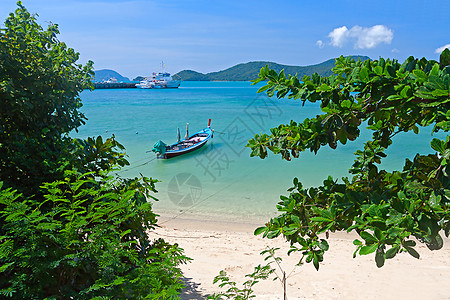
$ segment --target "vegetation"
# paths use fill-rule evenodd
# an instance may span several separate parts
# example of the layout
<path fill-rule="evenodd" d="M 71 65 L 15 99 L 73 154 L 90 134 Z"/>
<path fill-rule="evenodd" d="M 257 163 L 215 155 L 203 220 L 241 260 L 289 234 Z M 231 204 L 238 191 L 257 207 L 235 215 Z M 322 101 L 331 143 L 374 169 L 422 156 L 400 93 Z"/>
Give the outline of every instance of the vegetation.
<path fill-rule="evenodd" d="M 45 31 L 35 22 L 35 18 L 21 6 L 14 15 L 9 16 L 0 32 L 0 95 L 2 103 L 0 107 L 0 166 L 1 180 L 9 187 L 14 187 L 28 196 L 34 194 L 42 183 L 51 180 L 57 173 L 62 160 L 70 159 L 65 149 L 70 141 L 69 136 L 62 136 L 83 124 L 86 119 L 80 111 L 81 101 L 78 95 L 85 87 L 90 87 L 92 62 L 88 62 L 84 67 L 75 63 L 79 56 L 76 52 L 57 40 L 58 29 L 57 25 L 51 24 Z"/>
<path fill-rule="evenodd" d="M 208 74 L 205 74 L 201 73 L 191 70 L 184 70 L 177 73 L 175 74 L 179 76 L 180 76 L 181 80 L 184 81 L 210 81 Z"/>
<path fill-rule="evenodd" d="M 81 104 L 79 93 L 86 87 L 92 87 L 92 61 L 83 66 L 75 63 L 80 55 L 57 39 L 58 27 L 51 23 L 45 31 L 36 21 L 36 16 L 30 14 L 19 1 L 15 14 L 10 14 L 0 32 L 0 275 L 0 293 L 2 298 L 25 299 L 58 299 L 125 298 L 175 299 L 183 285 L 178 265 L 188 261 L 178 246 L 167 244 L 162 239 L 150 239 L 151 230 L 155 228 L 157 219 L 149 199 L 154 198 L 156 180 L 144 177 L 131 179 L 113 178 L 109 172 L 128 164 L 123 153 L 123 146 L 112 137 L 104 140 L 100 137 L 83 140 L 69 138 L 68 133 L 83 124 L 86 119 L 79 111 Z"/>
<path fill-rule="evenodd" d="M 430 139 L 431 147 L 436 153 L 428 155 L 416 155 L 412 160 L 406 159 L 403 170 L 388 172 L 380 168 L 381 160 L 386 157 L 385 150 L 393 143 L 395 135 L 411 131 L 418 133 L 420 127 L 432 127 L 432 133 L 450 130 L 450 52 L 447 48 L 440 56 L 440 62 L 410 57 L 402 64 L 395 60 L 385 59 L 360 61 L 342 57 L 338 58 L 333 72 L 337 74 L 325 78 L 316 74 L 299 79 L 295 76 L 286 76 L 283 70 L 279 73 L 266 67 L 261 69 L 259 76 L 254 82 L 268 81 L 266 85 L 258 90 L 270 96 L 285 97 L 293 100 L 319 102 L 323 113 L 300 123 L 292 122 L 271 129 L 269 134 L 256 135 L 247 145 L 252 151 L 251 156 L 267 157 L 269 150 L 287 160 L 298 157 L 302 151 L 310 150 L 316 153 L 324 146 L 335 148 L 359 137 L 360 127 L 368 124 L 367 128 L 373 132 L 372 138 L 364 144 L 364 148 L 355 152 L 356 159 L 349 171 L 354 175 L 339 182 L 330 176 L 318 187 L 306 188 L 295 178 L 289 196 L 281 196 L 277 207 L 280 215 L 270 220 L 266 225 L 255 230 L 255 234 L 262 234 L 269 239 L 283 235 L 291 245 L 289 253 L 300 252 L 300 261 L 312 262 L 317 270 L 329 245 L 319 234 L 338 231 L 355 231 L 361 239 L 355 239 L 356 254 L 364 255 L 375 252 L 375 260 L 378 267 L 401 252 L 406 252 L 419 259 L 419 253 L 415 250 L 416 240 L 424 244 L 432 251 L 443 247 L 442 233 L 448 237 L 450 233 L 450 185 L 448 164 L 450 157 L 450 136 L 444 140 Z"/>
<path fill-rule="evenodd" d="M 242 288 L 237 287 L 236 282 L 231 280 L 226 272 L 222 270 L 219 275 L 214 278 L 213 282 L 214 284 L 219 283 L 219 288 L 228 288 L 223 292 L 215 293 L 207 298 L 210 299 L 217 300 L 226 299 L 245 300 L 255 298 L 256 296 L 253 289 L 255 285 L 259 283 L 262 280 L 267 280 L 272 274 L 276 274 L 274 280 L 279 280 L 283 288 L 284 299 L 287 299 L 286 285 L 287 281 L 286 273 L 281 266 L 282 258 L 276 256 L 275 253 L 280 248 L 268 248 L 260 253 L 261 255 L 265 255 L 265 261 L 268 262 L 264 265 L 259 265 L 254 268 L 254 272 L 244 276 L 249 279 L 242 284 Z M 277 274 L 276 269 L 271 266 L 275 263 L 280 274 Z"/>
<path fill-rule="evenodd" d="M 185 70 L 178 73 L 176 75 L 180 76 L 182 81 L 250 81 L 257 77 L 260 69 L 266 65 L 277 72 L 284 70 L 284 74 L 290 74 L 299 76 L 310 75 L 314 73 L 317 73 L 322 76 L 328 76 L 332 74 L 331 70 L 334 65 L 334 59 L 331 59 L 316 65 L 306 66 L 290 66 L 269 62 L 258 61 L 256 62 L 242 63 L 222 71 L 204 74 L 190 70 Z M 368 57 L 362 56 L 356 56 L 362 60 L 370 59 Z"/>

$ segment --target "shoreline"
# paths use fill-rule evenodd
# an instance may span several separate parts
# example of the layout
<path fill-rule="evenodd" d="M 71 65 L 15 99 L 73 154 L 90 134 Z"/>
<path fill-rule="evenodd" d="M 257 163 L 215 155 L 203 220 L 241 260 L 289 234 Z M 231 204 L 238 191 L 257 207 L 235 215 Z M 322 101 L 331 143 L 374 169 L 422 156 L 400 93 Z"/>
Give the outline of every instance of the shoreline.
<path fill-rule="evenodd" d="M 376 268 L 373 255 L 352 257 L 355 246 L 351 243 L 357 235 L 342 232 L 331 234 L 329 240 L 330 250 L 326 252 L 318 272 L 311 263 L 294 267 L 299 258 L 298 254 L 286 255 L 289 245 L 281 238 L 271 240 L 253 235 L 253 230 L 265 223 L 256 224 L 249 219 L 241 222 L 218 220 L 207 220 L 190 216 L 176 217 L 162 214 L 158 219 L 160 227 L 150 233 L 151 238 L 163 238 L 170 243 L 178 243 L 185 251 L 186 256 L 193 258 L 192 262 L 181 266 L 186 286 L 180 299 L 206 299 L 209 294 L 222 290 L 211 282 L 224 269 L 239 288 L 246 279 L 245 274 L 253 273 L 253 268 L 260 264 L 265 265 L 264 258 L 259 253 L 268 247 L 280 247 L 276 254 L 283 258 L 282 264 L 286 275 L 290 274 L 287 280 L 287 299 L 376 299 L 450 299 L 450 287 L 447 280 L 450 276 L 450 239 L 444 237 L 444 247 L 437 251 L 431 251 L 422 244 L 416 247 L 421 256 L 419 260 L 405 253 L 400 254 L 386 262 L 385 267 Z M 272 275 L 270 279 L 261 281 L 254 287 L 256 299 L 282 299 L 283 291 L 279 281 L 272 281 Z"/>
<path fill-rule="evenodd" d="M 264 222 L 259 223 L 254 220 L 246 220 L 246 222 L 241 223 L 233 220 L 227 219 L 205 219 L 198 215 L 192 215 L 189 217 L 180 217 L 164 215 L 159 217 L 157 224 L 164 228 L 169 228 L 175 230 L 182 229 L 186 230 L 191 231 L 232 232 L 239 232 L 252 233 L 256 228 L 264 225 Z"/>

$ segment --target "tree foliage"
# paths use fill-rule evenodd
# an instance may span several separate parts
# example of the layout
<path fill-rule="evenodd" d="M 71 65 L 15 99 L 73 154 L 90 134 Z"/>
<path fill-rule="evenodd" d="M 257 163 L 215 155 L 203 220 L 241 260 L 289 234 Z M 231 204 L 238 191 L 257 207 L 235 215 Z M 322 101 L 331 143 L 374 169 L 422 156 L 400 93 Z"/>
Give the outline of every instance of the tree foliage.
<path fill-rule="evenodd" d="M 45 31 L 36 21 L 36 16 L 29 13 L 19 1 L 15 15 L 11 13 L 5 22 L 5 27 L 0 30 L 0 172 L 5 185 L 14 187 L 28 194 L 35 193 L 34 187 L 51 178 L 63 156 L 70 138 L 62 136 L 84 124 L 86 118 L 79 110 L 82 104 L 78 94 L 87 87 L 92 87 L 91 79 L 93 63 L 89 61 L 85 66 L 76 63 L 80 55 L 57 39 L 59 32 L 57 24 L 50 24 Z"/>
<path fill-rule="evenodd" d="M 65 179 L 44 184 L 44 202 L 39 198 L 26 198 L 11 189 L 0 189 L 0 204 L 5 207 L 0 213 L 4 220 L 2 227 L 5 233 L 0 238 L 0 260 L 2 264 L 0 268 L 0 293 L 6 296 L 23 299 L 54 297 L 61 299 L 89 299 L 96 297 L 144 299 L 142 298 L 165 299 L 178 294 L 178 290 L 182 288 L 181 271 L 175 266 L 188 260 L 177 245 L 171 245 L 160 239 L 150 241 L 148 232 L 156 227 L 156 216 L 144 195 L 154 188 L 154 181 L 145 181 L 138 185 L 133 181 L 134 185 L 108 178 L 99 182 L 90 178 L 89 174 L 80 174 L 75 171 L 67 171 Z"/>
<path fill-rule="evenodd" d="M 147 201 L 154 198 L 156 180 L 144 177 L 131 179 L 115 178 L 110 175 L 112 171 L 128 164 L 121 144 L 113 137 L 105 139 L 97 137 L 84 140 L 70 138 L 68 133 L 83 124 L 86 119 L 79 110 L 81 103 L 79 93 L 86 87 L 91 87 L 92 63 L 88 62 L 85 66 L 77 64 L 79 54 L 57 39 L 58 27 L 52 24 L 44 31 L 35 18 L 18 1 L 18 10 L 9 16 L 0 32 L 0 265 L 0 294 L 2 298 L 23 299 L 89 299 L 93 298 L 176 299 L 183 284 L 179 264 L 189 261 L 177 244 L 171 245 L 160 239 L 151 238 L 151 232 L 157 225 L 157 216 L 152 210 L 152 203 Z"/>
<path fill-rule="evenodd" d="M 307 262 L 312 262 L 317 269 L 329 247 L 325 239 L 318 237 L 322 233 L 341 231 L 356 231 L 361 238 L 354 241 L 356 248 L 354 255 L 374 253 L 377 266 L 383 266 L 386 259 L 393 258 L 397 253 L 406 252 L 419 259 L 419 253 L 413 248 L 416 244 L 412 237 L 425 244 L 432 250 L 440 249 L 443 244 L 441 229 L 448 238 L 450 231 L 450 187 L 448 163 L 450 152 L 450 139 L 440 140 L 436 138 L 430 139 L 430 144 L 435 153 L 428 155 L 417 154 L 412 160 L 407 159 L 402 170 L 387 172 L 379 167 L 387 148 L 392 144 L 394 135 L 410 131 L 418 133 L 420 127 L 432 126 L 432 133 L 440 131 L 448 132 L 450 125 L 450 52 L 447 48 L 441 55 L 440 62 L 410 57 L 402 64 L 395 60 L 386 59 L 359 61 L 342 57 L 336 59 L 335 75 L 323 78 L 317 74 L 305 76 L 300 80 L 295 76 L 285 76 L 284 72 L 277 73 L 267 67 L 261 69 L 259 76 L 254 82 L 268 81 L 258 92 L 266 92 L 268 96 L 313 102 L 319 102 L 322 114 L 304 120 L 300 123 L 293 122 L 270 129 L 270 134 L 257 135 L 246 145 L 252 149 L 251 156 L 266 158 L 269 150 L 287 160 L 298 157 L 301 151 L 309 150 L 315 153 L 327 145 L 334 149 L 339 145 L 357 139 L 364 124 L 373 132 L 371 139 L 364 144 L 364 148 L 355 152 L 355 161 L 349 171 L 353 176 L 339 182 L 331 177 L 325 179 L 322 186 L 306 188 L 295 178 L 289 196 L 282 196 L 277 208 L 282 214 L 272 219 L 263 227 L 256 229 L 255 234 L 262 234 L 269 239 L 283 235 L 291 244 L 291 252 L 300 252 Z"/>

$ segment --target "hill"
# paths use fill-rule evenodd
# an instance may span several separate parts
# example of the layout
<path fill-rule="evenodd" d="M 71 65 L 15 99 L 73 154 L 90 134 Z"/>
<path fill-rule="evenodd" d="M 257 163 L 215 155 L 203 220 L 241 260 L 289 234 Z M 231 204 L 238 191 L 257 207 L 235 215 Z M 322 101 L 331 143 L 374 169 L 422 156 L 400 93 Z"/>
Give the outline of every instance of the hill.
<path fill-rule="evenodd" d="M 94 80 L 96 82 L 106 81 L 112 78 L 118 79 L 117 80 L 118 82 L 125 81 L 130 81 L 129 78 L 125 77 L 124 77 L 117 72 L 112 70 L 106 69 L 101 69 L 103 70 L 99 70 L 95 71 L 95 75 Z"/>
<path fill-rule="evenodd" d="M 176 75 L 180 76 L 182 81 L 207 81 L 212 80 L 208 78 L 208 74 L 205 75 L 205 74 L 190 70 L 184 70 L 174 75 L 177 78 L 178 78 Z"/>
<path fill-rule="evenodd" d="M 335 59 L 331 59 L 315 65 L 305 66 L 292 66 L 279 64 L 272 62 L 258 61 L 239 64 L 222 71 L 208 73 L 206 74 L 201 73 L 191 70 L 184 70 L 174 75 L 178 75 L 183 81 L 249 81 L 256 78 L 261 68 L 267 65 L 278 72 L 280 72 L 283 68 L 286 74 L 291 74 L 293 75 L 298 74 L 299 77 L 316 73 L 323 76 L 328 76 L 332 74 L 331 70 L 335 65 Z M 357 59 L 366 60 L 371 58 L 364 56 L 352 56 L 352 58 Z"/>

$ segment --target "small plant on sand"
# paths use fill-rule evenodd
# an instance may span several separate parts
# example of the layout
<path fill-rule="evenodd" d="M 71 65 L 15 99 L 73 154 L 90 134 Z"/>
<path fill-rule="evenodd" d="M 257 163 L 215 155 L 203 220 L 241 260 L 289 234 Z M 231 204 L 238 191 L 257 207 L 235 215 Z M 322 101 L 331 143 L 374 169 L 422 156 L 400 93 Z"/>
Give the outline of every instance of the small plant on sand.
<path fill-rule="evenodd" d="M 214 278 L 213 283 L 215 284 L 219 282 L 219 288 L 227 288 L 225 292 L 215 293 L 207 298 L 209 299 L 216 300 L 228 299 L 243 300 L 251 299 L 256 297 L 252 288 L 261 280 L 267 280 L 271 274 L 275 274 L 274 280 L 279 280 L 283 288 L 284 299 L 287 300 L 286 285 L 287 279 L 292 272 L 287 276 L 281 265 L 282 258 L 275 255 L 275 252 L 280 248 L 268 248 L 260 253 L 262 255 L 266 255 L 265 260 L 267 264 L 254 267 L 254 272 L 244 276 L 250 278 L 242 284 L 242 288 L 238 288 L 235 281 L 231 281 L 227 273 L 223 270 L 221 270 L 219 275 Z M 278 274 L 276 269 L 271 266 L 275 263 L 280 274 Z"/>

